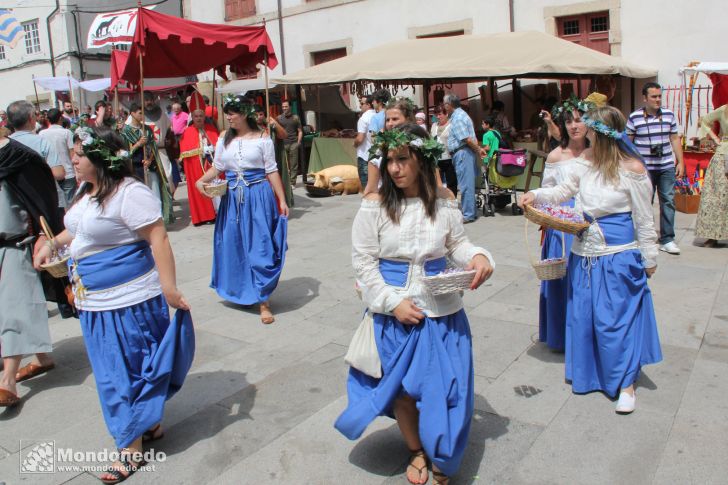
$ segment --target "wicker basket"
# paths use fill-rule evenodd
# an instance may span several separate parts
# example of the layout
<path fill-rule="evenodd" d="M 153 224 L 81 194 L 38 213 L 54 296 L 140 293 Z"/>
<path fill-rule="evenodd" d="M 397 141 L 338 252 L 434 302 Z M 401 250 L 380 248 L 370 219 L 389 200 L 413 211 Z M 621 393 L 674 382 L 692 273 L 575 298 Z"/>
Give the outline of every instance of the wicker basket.
<path fill-rule="evenodd" d="M 423 283 L 433 295 L 438 295 L 459 292 L 470 288 L 475 274 L 477 270 L 470 270 L 451 273 L 442 273 L 434 276 L 430 276 L 422 278 Z"/>
<path fill-rule="evenodd" d="M 205 193 L 212 197 L 222 197 L 226 192 L 228 187 L 226 182 L 221 184 L 204 184 L 203 189 Z"/>
<path fill-rule="evenodd" d="M 588 228 L 590 224 L 587 222 L 579 223 L 569 222 L 547 214 L 536 209 L 530 205 L 524 205 L 524 214 L 525 218 L 536 224 L 560 231 L 576 235 L 582 232 Z"/>
<path fill-rule="evenodd" d="M 46 271 L 52 276 L 56 278 L 62 278 L 68 276 L 67 262 L 70 257 L 65 257 L 51 263 L 41 265 L 41 268 Z M 53 241 L 55 237 L 46 220 L 43 216 L 40 216 L 40 225 L 49 241 Z M 55 250 L 53 256 L 57 256 L 57 252 Z"/>
<path fill-rule="evenodd" d="M 68 269 L 67 262 L 69 258 L 65 256 L 65 258 L 59 260 L 48 264 L 41 265 L 41 268 L 46 271 L 55 278 L 62 278 L 68 276 Z"/>
<path fill-rule="evenodd" d="M 526 219 L 524 228 L 526 246 L 528 253 L 529 259 L 538 279 L 542 281 L 560 279 L 566 275 L 567 267 L 567 262 L 565 256 L 565 239 L 562 230 L 562 257 L 560 258 L 548 261 L 546 260 L 535 261 L 532 256 L 529 243 L 528 242 L 528 222 Z"/>

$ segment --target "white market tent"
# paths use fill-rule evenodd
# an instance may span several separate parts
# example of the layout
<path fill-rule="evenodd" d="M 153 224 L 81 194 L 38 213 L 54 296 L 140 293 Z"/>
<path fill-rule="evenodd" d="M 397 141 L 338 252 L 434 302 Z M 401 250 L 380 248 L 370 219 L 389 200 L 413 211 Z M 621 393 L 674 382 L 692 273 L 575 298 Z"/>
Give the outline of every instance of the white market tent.
<path fill-rule="evenodd" d="M 634 64 L 618 57 L 610 56 L 542 32 L 528 31 L 491 34 L 406 40 L 383 45 L 277 78 L 271 81 L 280 84 L 327 84 L 358 81 L 387 81 L 404 80 L 423 84 L 438 80 L 473 80 L 513 78 L 564 78 L 585 75 L 620 75 L 633 78 L 648 78 L 657 76 L 657 69 Z"/>
<path fill-rule="evenodd" d="M 266 89 L 266 83 L 264 79 L 257 78 L 255 79 L 240 79 L 231 81 L 216 89 L 216 92 L 221 93 L 231 93 L 243 95 L 249 91 L 261 91 Z M 268 89 L 272 89 L 276 87 L 276 84 L 269 82 L 268 85 Z"/>
<path fill-rule="evenodd" d="M 695 65 L 689 66 L 684 67 L 680 69 L 681 72 L 694 73 L 714 73 L 728 75 L 728 62 L 700 62 Z"/>

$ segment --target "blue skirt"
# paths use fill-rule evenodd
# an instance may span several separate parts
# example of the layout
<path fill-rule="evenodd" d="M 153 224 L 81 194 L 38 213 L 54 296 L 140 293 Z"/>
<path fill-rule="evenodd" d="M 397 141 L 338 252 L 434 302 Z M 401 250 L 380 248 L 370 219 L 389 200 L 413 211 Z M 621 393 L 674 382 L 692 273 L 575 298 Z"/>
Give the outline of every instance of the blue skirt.
<path fill-rule="evenodd" d="M 241 183 L 235 188 L 229 188 L 222 199 L 215 225 L 211 285 L 224 300 L 243 305 L 250 305 L 267 301 L 277 285 L 283 268 L 287 246 L 287 218 L 280 216 L 277 207 L 276 199 L 268 181 L 264 180 L 247 186 Z"/>
<path fill-rule="evenodd" d="M 166 300 L 161 295 L 138 304 L 116 310 L 100 311 L 79 311 L 80 322 L 106 425 L 118 448 L 126 448 L 146 431 L 162 421 L 165 402 L 181 388 L 194 357 L 195 345 L 194 332 L 190 312 L 178 311 L 171 323 Z"/>
<path fill-rule="evenodd" d="M 638 377 L 642 366 L 662 361 L 662 357 L 651 293 L 639 250 L 627 250 L 619 253 L 599 257 L 587 258 L 571 253 L 568 265 L 568 276 L 570 283 L 568 294 L 565 363 L 566 380 L 571 381 L 573 392 L 580 393 L 601 391 L 615 398 L 621 389 L 633 384 Z"/>
<path fill-rule="evenodd" d="M 348 406 L 335 423 L 336 428 L 349 439 L 357 439 L 377 416 L 386 415 L 391 417 L 394 400 L 404 394 L 414 399 L 419 411 L 419 434 L 426 454 L 441 471 L 449 476 L 455 474 L 462 460 L 468 437 L 474 404 L 472 346 L 469 324 L 463 309 L 451 315 L 432 318 L 426 317 L 419 325 L 403 325 L 393 316 L 374 314 L 374 328 L 376 341 L 382 364 L 383 375 L 381 379 L 372 378 L 351 367 L 347 384 Z"/>
<path fill-rule="evenodd" d="M 541 281 L 539 311 L 539 340 L 546 343 L 549 348 L 556 350 L 564 350 L 565 343 L 566 311 L 568 280 L 568 274 L 563 279 Z M 569 257 L 574 235 L 546 228 L 541 255 L 541 259 Z M 565 244 L 565 251 L 562 251 L 562 244 Z"/>

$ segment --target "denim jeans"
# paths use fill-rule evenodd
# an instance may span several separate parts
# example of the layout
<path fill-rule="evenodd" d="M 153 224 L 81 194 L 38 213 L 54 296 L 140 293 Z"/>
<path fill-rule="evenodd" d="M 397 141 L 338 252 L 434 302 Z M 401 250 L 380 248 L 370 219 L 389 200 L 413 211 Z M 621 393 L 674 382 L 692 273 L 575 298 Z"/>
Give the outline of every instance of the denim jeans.
<path fill-rule="evenodd" d="M 476 169 L 476 159 L 474 153 L 468 148 L 463 148 L 455 153 L 452 158 L 457 177 L 458 187 L 461 194 L 461 203 L 463 216 L 464 220 L 469 221 L 476 219 L 475 189 Z"/>
<path fill-rule="evenodd" d="M 674 240 L 675 236 L 674 229 L 674 223 L 675 209 L 674 200 L 675 168 L 671 168 L 663 170 L 648 170 L 653 186 L 653 202 L 655 192 L 658 194 L 660 206 L 660 231 L 659 244 L 665 244 Z"/>
<path fill-rule="evenodd" d="M 58 183 L 66 198 L 66 202 L 69 206 L 73 198 L 77 189 L 76 180 L 74 176 L 73 178 L 67 178 L 62 181 L 59 181 Z"/>
<path fill-rule="evenodd" d="M 357 157 L 358 173 L 362 188 L 362 190 L 366 187 L 368 180 L 368 162 L 365 158 Z"/>

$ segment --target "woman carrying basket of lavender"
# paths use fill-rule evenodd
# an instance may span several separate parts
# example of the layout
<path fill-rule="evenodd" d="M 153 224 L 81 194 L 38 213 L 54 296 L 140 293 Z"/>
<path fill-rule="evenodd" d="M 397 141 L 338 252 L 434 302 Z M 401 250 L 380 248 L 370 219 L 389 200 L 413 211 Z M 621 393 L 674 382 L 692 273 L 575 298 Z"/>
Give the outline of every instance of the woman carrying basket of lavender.
<path fill-rule="evenodd" d="M 582 155 L 588 146 L 586 137 L 587 129 L 581 118 L 591 105 L 573 96 L 563 103 L 554 107 L 552 115 L 559 127 L 561 136 L 560 145 L 549 153 L 545 163 L 541 188 L 553 187 L 564 181 L 573 169 L 576 162 L 583 159 Z M 568 280 L 564 277 L 557 279 L 541 281 L 539 311 L 539 340 L 555 351 L 563 351 L 565 343 L 566 309 Z M 569 254 L 574 235 L 551 229 L 546 227 L 542 247 L 541 260 L 560 258 Z M 574 198 L 569 198 L 562 206 L 574 207 Z"/>
<path fill-rule="evenodd" d="M 124 142 L 116 133 L 104 127 L 90 128 L 83 127 L 76 130 L 73 162 L 78 181 L 83 183 L 65 217 L 65 230 L 37 253 L 34 262 L 36 269 L 48 262 L 55 247 L 70 245 L 70 266 L 76 305 L 106 425 L 120 452 L 119 459 L 99 478 L 105 483 L 117 483 L 123 481 L 145 464 L 143 457 L 143 441 L 162 438 L 161 426 L 165 401 L 181 388 L 194 356 L 194 333 L 188 304 L 176 286 L 174 258 L 162 218 L 161 202 L 148 187 L 132 175 L 131 161 L 123 150 Z M 179 309 L 171 320 L 168 305 Z"/>
<path fill-rule="evenodd" d="M 353 264 L 357 279 L 363 283 L 363 298 L 373 315 L 373 331 L 381 364 L 380 377 L 371 377 L 352 367 L 348 379 L 348 407 L 337 419 L 335 427 L 350 439 L 356 439 L 378 415 L 395 417 L 411 454 L 406 474 L 411 484 L 425 484 L 429 478 L 428 463 L 432 463 L 434 484 L 445 484 L 458 469 L 465 450 L 473 409 L 473 380 L 472 341 L 468 322 L 459 292 L 435 296 L 423 283 L 423 278 L 445 270 L 446 256 L 459 266 L 476 270 L 469 287 L 476 289 L 492 274 L 494 263 L 488 252 L 471 244 L 466 237 L 458 204 L 451 192 L 441 187 L 435 171 L 443 147 L 428 136 L 425 130 L 412 123 L 375 135 L 375 146 L 382 155 L 381 170 L 382 186 L 378 194 L 368 194 L 363 201 L 352 228 Z"/>
<path fill-rule="evenodd" d="M 658 249 L 651 202 L 652 187 L 643 161 L 625 133 L 625 121 L 619 110 L 609 107 L 591 109 L 582 119 L 589 129 L 588 136 L 592 148 L 586 150 L 584 159 L 578 160 L 564 181 L 554 187 L 537 189 L 524 195 L 519 202 L 520 206 L 536 203 L 560 204 L 575 196 L 577 205 L 591 224 L 579 238 L 575 238 L 568 264 L 569 284 L 566 315 L 565 372 L 574 393 L 602 392 L 611 397 L 619 397 L 616 407 L 617 413 L 626 414 L 635 410 L 635 383 L 643 366 L 661 361 L 662 357 L 651 294 L 646 280 L 656 271 Z"/>

